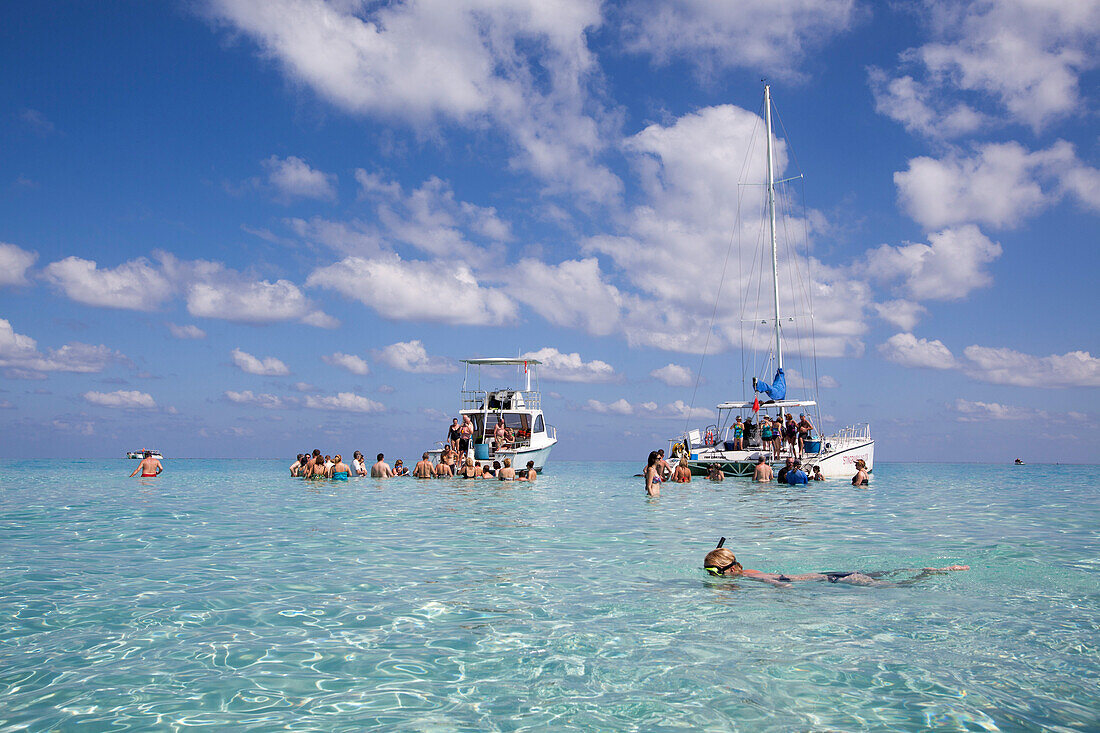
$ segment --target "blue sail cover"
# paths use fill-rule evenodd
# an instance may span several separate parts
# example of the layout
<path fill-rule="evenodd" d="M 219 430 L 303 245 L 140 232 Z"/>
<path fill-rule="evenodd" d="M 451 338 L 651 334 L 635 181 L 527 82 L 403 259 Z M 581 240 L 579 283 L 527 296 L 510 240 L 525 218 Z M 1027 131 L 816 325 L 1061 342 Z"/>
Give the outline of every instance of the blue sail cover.
<path fill-rule="evenodd" d="M 758 380 L 756 384 L 756 391 L 766 393 L 771 400 L 775 401 L 784 400 L 786 393 L 786 382 L 783 368 L 778 368 L 773 381 L 770 385 L 768 383 Z"/>

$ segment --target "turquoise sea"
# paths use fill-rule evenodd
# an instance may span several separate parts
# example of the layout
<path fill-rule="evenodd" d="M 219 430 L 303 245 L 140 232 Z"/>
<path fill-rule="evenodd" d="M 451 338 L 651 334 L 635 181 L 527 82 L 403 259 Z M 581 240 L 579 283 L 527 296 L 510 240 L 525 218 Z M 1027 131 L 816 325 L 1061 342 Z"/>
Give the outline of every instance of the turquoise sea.
<path fill-rule="evenodd" d="M 4 461 L 0 469 L 0 730 L 148 730 L 152 729 L 493 731 L 546 730 L 1097 730 L 1100 726 L 1100 481 L 1097 467 L 877 464 L 869 490 L 834 481 L 799 489 L 734 481 L 664 486 L 660 499 L 644 498 L 640 464 L 553 462 L 534 485 L 440 480 L 305 482 L 287 476 L 286 462 L 165 460 L 166 474 L 155 480 L 126 479 L 134 461 Z M 888 589 L 805 582 L 788 589 L 706 576 L 701 559 L 722 535 L 747 568 L 788 572 L 970 564 L 973 569 Z"/>

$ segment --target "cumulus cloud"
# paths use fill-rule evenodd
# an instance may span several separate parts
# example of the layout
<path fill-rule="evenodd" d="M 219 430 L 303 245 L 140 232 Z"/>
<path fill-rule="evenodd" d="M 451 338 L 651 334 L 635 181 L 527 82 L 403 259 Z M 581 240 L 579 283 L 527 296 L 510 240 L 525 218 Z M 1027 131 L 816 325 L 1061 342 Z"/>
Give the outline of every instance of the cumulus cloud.
<path fill-rule="evenodd" d="M 366 361 L 355 355 L 336 352 L 330 355 L 324 355 L 320 358 L 326 363 L 344 369 L 349 372 L 358 375 L 365 375 L 369 374 L 370 370 Z"/>
<path fill-rule="evenodd" d="M 397 342 L 374 352 L 377 360 L 399 370 L 412 373 L 447 373 L 456 371 L 457 367 L 450 359 L 436 356 L 430 356 L 420 340 L 413 340 L 408 342 Z"/>
<path fill-rule="evenodd" d="M 797 388 L 812 388 L 814 385 L 812 377 L 804 377 L 797 369 L 785 369 L 788 387 Z M 839 388 L 839 382 L 834 378 L 828 375 L 819 375 L 817 382 L 817 387 L 824 389 Z"/>
<path fill-rule="evenodd" d="M 916 326 L 927 310 L 924 306 L 909 300 L 899 299 L 875 304 L 873 306 L 879 318 L 907 332 L 911 332 Z"/>
<path fill-rule="evenodd" d="M 583 361 L 578 352 L 564 353 L 552 347 L 546 347 L 537 351 L 525 353 L 521 358 L 542 361 L 539 373 L 540 377 L 552 381 L 599 383 L 618 381 L 620 377 L 611 365 L 601 360 Z"/>
<path fill-rule="evenodd" d="M 974 105 L 988 104 L 991 113 L 1038 130 L 1059 118 L 1084 110 L 1079 84 L 1082 74 L 1097 67 L 1100 20 L 1100 6 L 1091 2 L 1035 2 L 1031 0 L 927 0 L 924 5 L 932 39 L 920 47 L 909 49 L 901 55 L 901 68 L 912 70 L 919 91 L 911 95 L 932 109 L 933 118 L 948 119 L 960 108 L 969 109 L 966 99 Z M 922 116 L 901 104 L 909 97 L 904 89 L 897 91 L 885 72 L 878 71 L 871 84 L 887 113 L 923 133 Z"/>
<path fill-rule="evenodd" d="M 937 369 L 954 369 L 957 365 L 955 359 L 949 349 L 939 340 L 918 339 L 912 333 L 897 333 L 878 347 L 879 353 L 888 360 L 902 366 Z"/>
<path fill-rule="evenodd" d="M 580 409 L 601 414 L 609 414 L 625 416 L 643 416 L 649 418 L 706 419 L 714 417 L 714 411 L 706 408 L 693 408 L 680 399 L 662 406 L 652 401 L 633 403 L 621 398 L 612 402 L 604 402 L 594 399 L 589 399 Z"/>
<path fill-rule="evenodd" d="M 992 277 L 985 267 L 1002 255 L 1001 245 L 988 239 L 974 224 L 929 234 L 929 244 L 911 243 L 900 246 L 883 245 L 868 252 L 860 268 L 870 276 L 884 282 L 900 281 L 901 288 L 914 300 L 957 300 L 966 297 L 972 290 L 989 286 L 992 282 Z M 909 320 L 904 309 L 901 313 L 903 321 Z M 908 316 L 915 316 L 917 311 L 911 311 Z"/>
<path fill-rule="evenodd" d="M 316 269 L 307 280 L 307 286 L 334 290 L 371 308 L 387 319 L 423 321 L 460 325 L 494 326 L 513 321 L 516 315 L 516 304 L 502 291 L 480 285 L 468 265 L 442 262 L 407 261 L 394 254 L 373 259 L 350 257 L 332 265 Z"/>
<path fill-rule="evenodd" d="M 44 279 L 72 300 L 91 306 L 147 311 L 153 310 L 172 296 L 173 286 L 157 268 L 144 258 L 136 259 L 113 268 L 99 268 L 95 261 L 71 256 L 46 266 L 43 271 Z"/>
<path fill-rule="evenodd" d="M 876 111 L 900 123 L 910 132 L 933 138 L 948 138 L 970 133 L 980 128 L 987 121 L 984 115 L 964 103 L 942 104 L 932 86 L 918 81 L 908 75 L 892 78 L 880 68 L 873 67 L 868 70 L 869 81 L 875 101 Z"/>
<path fill-rule="evenodd" d="M 268 281 L 262 280 L 242 283 L 220 282 L 195 283 L 189 286 L 186 297 L 187 308 L 190 315 L 248 323 L 270 323 L 296 319 L 315 326 L 332 328 L 339 324 L 332 317 L 314 309 L 311 303 L 296 285 L 286 280 Z"/>
<path fill-rule="evenodd" d="M 213 18 L 256 42 L 266 56 L 275 59 L 290 77 L 314 90 L 320 97 L 349 112 L 412 122 L 423 129 L 445 120 L 480 130 L 489 122 L 508 133 L 515 149 L 512 165 L 531 171 L 555 187 L 568 188 L 598 201 L 616 196 L 622 184 L 607 168 L 594 161 L 604 144 L 600 131 L 605 116 L 586 90 L 597 67 L 585 36 L 602 22 L 597 0 L 565 0 L 555 3 L 487 3 L 480 0 L 424 0 L 414 3 L 367 4 L 320 0 L 272 0 L 263 4 L 239 0 L 212 0 L 209 6 Z"/>
<path fill-rule="evenodd" d="M 169 331 L 174 338 L 188 340 L 204 339 L 207 335 L 202 329 L 192 324 L 179 325 L 169 322 L 167 324 Z"/>
<path fill-rule="evenodd" d="M 284 407 L 284 401 L 279 397 L 275 395 L 267 393 L 254 393 L 250 390 L 243 391 L 225 391 L 225 396 L 229 401 L 240 404 L 256 405 L 257 406 L 270 409 L 276 409 Z"/>
<path fill-rule="evenodd" d="M 35 339 L 27 335 L 16 333 L 9 321 L 0 318 L 0 367 L 7 367 L 9 376 L 38 379 L 41 372 L 97 373 L 103 371 L 108 364 L 128 361 L 123 355 L 102 345 L 95 346 L 78 342 L 73 342 L 56 349 L 39 350 Z"/>
<path fill-rule="evenodd" d="M 668 63 L 673 59 L 682 59 L 708 73 L 717 69 L 741 67 L 755 69 L 767 68 L 778 74 L 793 74 L 805 53 L 851 27 L 855 19 L 855 0 L 741 0 L 731 3 L 696 0 L 644 0 L 625 5 L 625 34 L 628 50 L 650 54 L 657 63 Z"/>
<path fill-rule="evenodd" d="M 510 294 L 552 324 L 565 327 L 580 327 L 592 334 L 601 336 L 613 333 L 619 325 L 620 311 L 623 299 L 618 289 L 604 280 L 597 258 L 570 260 L 552 265 L 530 258 L 521 260 L 516 267 Z"/>
<path fill-rule="evenodd" d="M 912 218 L 929 229 L 976 221 L 999 229 L 1014 227 L 1068 195 L 1087 208 L 1100 210 L 1100 194 L 1094 184 L 1100 183 L 1100 171 L 1081 163 L 1071 143 L 1059 140 L 1047 149 L 1031 152 L 1017 141 L 980 145 L 969 158 L 953 152 L 940 160 L 924 156 L 909 160 L 908 169 L 894 174 L 901 205 Z"/>
<path fill-rule="evenodd" d="M 249 374 L 264 376 L 285 376 L 290 374 L 288 367 L 280 360 L 274 357 L 258 358 L 236 347 L 231 353 L 234 364 L 243 371 Z"/>
<path fill-rule="evenodd" d="M 151 409 L 157 407 L 153 397 L 147 393 L 134 390 L 120 390 L 111 392 L 88 391 L 83 394 L 84 400 L 95 405 L 112 408 L 131 409 Z"/>
<path fill-rule="evenodd" d="M 27 284 L 26 272 L 34 264 L 38 256 L 36 252 L 27 251 L 13 244 L 0 242 L 0 286 L 15 286 Z"/>
<path fill-rule="evenodd" d="M 1044 411 L 1001 404 L 967 400 L 960 398 L 954 402 L 954 407 L 959 415 L 958 420 L 964 422 L 983 422 L 989 420 L 1029 420 L 1038 417 L 1048 417 Z"/>
<path fill-rule="evenodd" d="M 335 182 L 337 177 L 312 168 L 303 160 L 293 155 L 283 159 L 272 156 L 263 162 L 269 184 L 275 189 L 278 197 L 285 201 L 295 198 L 307 198 L 327 200 L 336 200 Z"/>
<path fill-rule="evenodd" d="M 690 368 L 670 363 L 665 366 L 651 371 L 650 376 L 670 386 L 681 387 L 691 386 L 694 382 L 694 375 Z"/>
<path fill-rule="evenodd" d="M 373 413 L 385 411 L 385 406 L 378 402 L 351 392 L 341 392 L 335 395 L 325 396 L 306 395 L 304 404 L 308 408 L 338 411 L 362 413 Z"/>
<path fill-rule="evenodd" d="M 995 348 L 972 345 L 963 350 L 967 363 L 963 369 L 969 376 L 987 382 L 1025 387 L 1091 387 L 1100 386 L 1100 358 L 1094 357 L 1087 351 L 1073 351 L 1065 354 L 1040 357 L 1022 353 L 1008 348 Z"/>

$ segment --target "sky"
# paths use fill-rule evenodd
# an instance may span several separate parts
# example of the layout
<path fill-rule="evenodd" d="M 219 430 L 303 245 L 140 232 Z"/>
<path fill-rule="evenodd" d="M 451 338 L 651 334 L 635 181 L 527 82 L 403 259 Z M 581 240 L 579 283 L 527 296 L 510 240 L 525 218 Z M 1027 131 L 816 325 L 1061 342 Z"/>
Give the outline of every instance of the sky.
<path fill-rule="evenodd" d="M 715 403 L 746 397 L 746 379 L 769 376 L 768 339 L 755 325 L 770 307 L 770 265 L 762 236 L 763 78 L 770 84 L 777 114 L 773 137 L 780 190 L 780 288 L 791 396 L 817 396 L 825 429 L 870 422 L 879 461 L 1095 462 L 1100 440 L 1099 136 L 1100 1 L 1041 0 L 884 2 L 817 0 L 530 1 L 209 0 L 197 2 L 5 3 L 0 8 L 0 455 L 7 457 L 120 457 L 128 450 L 154 446 L 170 457 L 273 458 L 313 449 L 413 458 L 439 440 L 459 406 L 462 357 L 527 355 L 542 360 L 543 410 L 558 430 L 557 460 L 639 459 L 683 430 L 713 422 Z M 485 376 L 504 387 L 515 374 Z"/>

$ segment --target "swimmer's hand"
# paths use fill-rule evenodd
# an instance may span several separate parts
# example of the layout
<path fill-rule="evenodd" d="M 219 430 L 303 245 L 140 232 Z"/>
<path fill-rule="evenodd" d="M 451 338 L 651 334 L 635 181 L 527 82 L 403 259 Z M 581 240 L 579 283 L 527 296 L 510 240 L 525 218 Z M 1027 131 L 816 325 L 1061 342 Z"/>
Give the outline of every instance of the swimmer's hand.
<path fill-rule="evenodd" d="M 923 571 L 932 572 L 969 571 L 971 566 L 965 565 L 952 565 L 941 568 L 922 568 Z"/>

